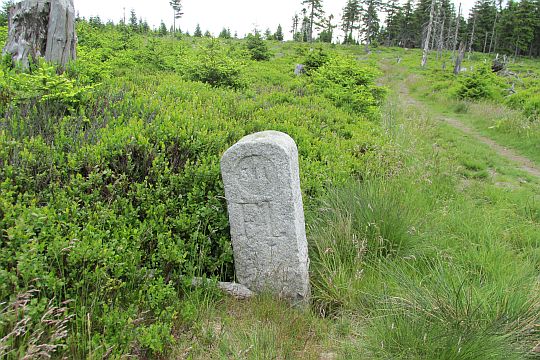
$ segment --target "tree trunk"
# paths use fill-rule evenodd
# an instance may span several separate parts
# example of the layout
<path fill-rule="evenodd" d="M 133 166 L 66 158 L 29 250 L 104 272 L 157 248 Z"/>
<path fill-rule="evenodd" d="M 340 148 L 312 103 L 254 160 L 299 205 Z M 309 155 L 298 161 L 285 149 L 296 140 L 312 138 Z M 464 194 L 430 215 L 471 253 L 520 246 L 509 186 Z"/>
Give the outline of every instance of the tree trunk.
<path fill-rule="evenodd" d="M 367 54 L 371 53 L 370 52 L 369 45 L 370 45 L 371 29 L 371 21 L 370 17 L 368 17 L 366 33 L 366 38 L 365 49 L 364 49 Z"/>
<path fill-rule="evenodd" d="M 435 7 L 435 1 L 437 0 L 432 0 L 430 12 L 430 19 L 428 25 L 427 31 L 426 38 L 424 42 L 424 46 L 422 59 L 421 66 L 425 67 L 426 64 L 429 51 L 431 34 L 432 32 L 433 22 Z"/>
<path fill-rule="evenodd" d="M 442 55 L 444 44 L 444 30 L 446 19 L 446 14 L 443 9 L 442 11 L 443 13 L 443 18 L 441 23 L 440 24 L 440 29 L 438 45 L 437 59 L 439 59 Z"/>
<path fill-rule="evenodd" d="M 456 25 L 453 43 L 453 47 L 452 51 L 453 55 L 452 55 L 454 60 L 455 56 L 455 54 L 460 25 L 461 23 L 461 3 L 459 3 L 458 15 L 457 16 L 456 21 Z"/>
<path fill-rule="evenodd" d="M 315 13 L 314 5 L 312 2 L 311 7 L 310 25 L 309 34 L 309 42 L 313 42 L 313 28 Z"/>
<path fill-rule="evenodd" d="M 457 58 L 456 59 L 454 70 L 454 74 L 457 75 L 460 73 L 461 69 L 461 65 L 464 57 L 465 49 L 465 43 L 462 41 L 460 44 Z"/>
<path fill-rule="evenodd" d="M 492 49 L 493 44 L 494 46 L 494 41 L 496 29 L 496 26 L 498 18 L 498 14 L 499 14 L 497 10 L 496 9 L 496 14 L 493 25 L 491 37 L 489 47 L 489 53 L 491 53 Z M 495 51 L 494 47 L 493 50 Z"/>
<path fill-rule="evenodd" d="M 72 0 L 25 0 L 11 7 L 9 14 L 9 30 L 7 43 L 3 50 L 3 54 L 10 53 L 14 62 L 20 62 L 24 68 L 28 68 L 31 61 L 35 62 L 40 57 L 44 57 L 48 61 L 56 64 L 63 68 L 70 61 L 75 59 L 76 55 L 75 12 Z"/>
<path fill-rule="evenodd" d="M 474 40 L 475 31 L 476 21 L 477 14 L 475 13 L 473 20 L 473 24 L 471 36 L 469 46 L 469 58 L 472 51 L 472 47 Z"/>
<path fill-rule="evenodd" d="M 45 55 L 45 60 L 55 63 L 63 67 L 69 62 L 76 58 L 76 45 L 77 41 L 75 29 L 75 12 L 73 0 L 51 0 L 51 10 L 49 18 L 49 22 L 47 42 L 47 47 Z"/>

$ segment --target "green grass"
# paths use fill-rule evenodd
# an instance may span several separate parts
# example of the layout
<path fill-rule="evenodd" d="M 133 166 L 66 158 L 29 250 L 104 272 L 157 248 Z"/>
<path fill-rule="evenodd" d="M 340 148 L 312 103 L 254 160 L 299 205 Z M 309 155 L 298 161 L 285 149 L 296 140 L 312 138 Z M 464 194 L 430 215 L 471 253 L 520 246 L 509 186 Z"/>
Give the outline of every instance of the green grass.
<path fill-rule="evenodd" d="M 396 104 L 389 104 L 391 114 L 400 114 L 392 121 L 399 130 L 396 139 L 403 148 L 405 166 L 396 175 L 348 185 L 334 192 L 323 202 L 316 221 L 311 221 L 312 266 L 316 309 L 327 315 L 356 318 L 361 325 L 361 347 L 347 347 L 342 356 L 355 358 L 474 359 L 519 359 L 533 356 L 531 351 L 538 341 L 538 323 L 540 316 L 538 273 L 540 266 L 540 224 L 529 204 L 538 197 L 539 181 L 531 178 L 529 183 L 520 183 L 518 179 L 525 176 L 482 144 L 475 143 L 447 125 L 426 120 L 430 115 L 412 107 L 400 112 L 391 111 Z M 393 252 L 377 251 L 386 244 L 398 244 Z M 477 176 L 476 172 L 496 168 L 494 175 Z M 503 179 L 513 187 L 500 186 Z M 409 140 L 415 141 L 413 149 Z"/>
<path fill-rule="evenodd" d="M 516 75 L 506 76 L 489 76 L 485 86 L 490 95 L 485 98 L 470 100 L 465 99 L 461 100 L 457 98 L 457 91 L 463 79 L 470 75 L 470 68 L 477 69 L 490 64 L 492 57 L 485 54 L 476 54 L 469 60 L 465 60 L 463 66 L 469 70 L 457 76 L 452 75 L 452 67 L 448 65 L 446 70 L 442 70 L 442 64 L 443 60 L 431 58 L 426 69 L 421 69 L 417 62 L 419 51 L 415 50 L 405 52 L 401 51 L 400 56 L 404 59 L 400 66 L 400 74 L 413 75 L 412 80 L 408 82 L 413 96 L 431 107 L 433 111 L 453 117 L 473 128 L 483 135 L 493 139 L 500 144 L 514 149 L 521 154 L 540 165 L 540 122 L 536 89 L 539 85 L 538 76 L 540 72 L 540 65 L 538 61 L 524 58 L 509 63 L 507 68 Z M 384 58 L 386 62 L 393 62 L 385 52 L 378 56 Z M 512 95 L 507 91 L 514 85 L 516 94 Z M 515 96 L 520 96 L 519 100 L 514 100 Z M 447 53 L 446 58 L 447 66 L 449 62 Z"/>

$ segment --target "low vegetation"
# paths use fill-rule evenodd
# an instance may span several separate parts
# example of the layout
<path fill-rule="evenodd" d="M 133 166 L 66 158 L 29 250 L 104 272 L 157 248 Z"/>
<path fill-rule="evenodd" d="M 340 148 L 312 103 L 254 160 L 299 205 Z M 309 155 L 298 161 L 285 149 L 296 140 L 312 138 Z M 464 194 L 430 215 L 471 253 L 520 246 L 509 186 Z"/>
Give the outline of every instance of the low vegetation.
<path fill-rule="evenodd" d="M 400 64 L 402 71 L 415 77 L 411 88 L 415 97 L 424 100 L 428 100 L 431 106 L 439 111 L 452 115 L 503 145 L 511 147 L 540 164 L 540 94 L 537 90 L 540 85 L 539 75 L 540 69 L 536 60 L 524 59 L 509 61 L 506 71 L 495 73 L 491 70 L 492 57 L 486 54 L 473 54 L 462 72 L 456 76 L 449 69 L 443 70 L 444 64 L 450 65 L 450 53 L 438 60 L 432 59 L 427 69 L 420 69 L 417 63 L 418 52 L 414 51 L 405 52 L 394 49 L 389 55 L 403 58 Z"/>
<path fill-rule="evenodd" d="M 175 341 L 173 334 L 196 320 L 188 298 L 190 277 L 197 275 L 226 280 L 233 280 L 232 255 L 219 163 L 222 152 L 246 134 L 270 128 L 293 135 L 300 148 L 303 186 L 308 208 L 329 184 L 339 184 L 362 174 L 361 170 L 374 158 L 383 155 L 383 135 L 371 108 L 382 102 L 382 94 L 374 84 L 375 74 L 365 66 L 349 61 L 345 55 L 333 54 L 332 73 L 315 72 L 312 78 L 295 78 L 293 66 L 305 56 L 292 54 L 268 63 L 251 61 L 249 44 L 208 39 L 198 41 L 134 36 L 126 40 L 120 28 L 108 28 L 98 32 L 85 22 L 79 24 L 80 60 L 66 75 L 58 75 L 48 64 L 37 64 L 30 74 L 3 65 L 3 116 L 0 126 L 0 224 L 2 240 L 0 299 L 8 301 L 2 323 L 2 348 L 11 348 L 10 358 L 17 358 L 32 351 L 32 333 L 38 333 L 43 320 L 50 310 L 64 319 L 62 336 L 50 340 L 55 350 L 79 358 L 132 352 L 149 356 L 166 353 Z M 363 106 L 346 106 L 341 99 L 329 98 L 319 83 L 332 86 L 332 75 L 355 71 L 360 90 L 372 96 Z M 25 299 L 23 312 L 10 312 L 19 302 L 19 296 Z M 16 330 L 23 320 L 25 332 Z M 56 333 L 52 324 L 47 331 Z"/>
<path fill-rule="evenodd" d="M 540 181 L 522 173 L 482 145 L 464 138 L 457 130 L 431 120 L 429 109 L 444 106 L 489 134 L 498 134 L 503 141 L 517 141 L 524 130 L 532 140 L 517 147 L 525 153 L 532 150 L 540 133 L 534 99 L 524 96 L 538 85 L 533 78 L 514 86 L 515 95 L 505 93 L 511 80 L 489 73 L 480 57 L 469 62 L 475 69 L 454 77 L 433 62 L 427 69 L 407 65 L 418 60 L 420 52 L 389 48 L 367 55 L 357 46 L 322 46 L 264 41 L 256 34 L 245 40 L 140 35 L 121 26 L 79 23 L 79 59 L 61 76 L 47 63 L 34 64 L 29 72 L 1 63 L 0 129 L 0 357 L 10 359 L 38 357 L 113 358 L 129 355 L 144 358 L 299 358 L 525 359 L 535 357 L 539 339 Z M 265 294 L 243 303 L 225 297 L 212 285 L 215 280 L 234 280 L 232 252 L 219 163 L 221 154 L 244 135 L 269 128 L 290 134 L 298 145 L 311 260 L 313 299 L 310 309 L 295 309 Z M 396 95 L 404 85 L 431 102 L 426 109 Z M 191 288 L 193 275 L 212 279 L 206 286 Z M 294 76 L 295 64 L 307 64 L 305 76 Z M 478 114 L 492 108 L 498 109 L 482 119 Z"/>

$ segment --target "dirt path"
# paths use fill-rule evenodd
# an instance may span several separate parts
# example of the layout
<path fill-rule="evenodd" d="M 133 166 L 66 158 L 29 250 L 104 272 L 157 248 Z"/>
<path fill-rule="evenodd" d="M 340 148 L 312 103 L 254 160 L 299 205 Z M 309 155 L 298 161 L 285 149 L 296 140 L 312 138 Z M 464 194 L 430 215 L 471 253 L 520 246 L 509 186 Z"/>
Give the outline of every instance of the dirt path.
<path fill-rule="evenodd" d="M 499 155 L 517 164 L 521 170 L 533 176 L 540 178 L 540 168 L 529 159 L 516 153 L 516 152 L 500 145 L 493 140 L 482 135 L 477 131 L 458 120 L 447 116 L 437 116 L 435 113 L 435 118 L 444 122 L 460 130 L 474 139 L 487 145 Z M 406 85 L 402 82 L 399 92 L 405 103 L 411 105 L 419 107 L 425 107 L 422 103 L 411 97 L 408 89 Z"/>

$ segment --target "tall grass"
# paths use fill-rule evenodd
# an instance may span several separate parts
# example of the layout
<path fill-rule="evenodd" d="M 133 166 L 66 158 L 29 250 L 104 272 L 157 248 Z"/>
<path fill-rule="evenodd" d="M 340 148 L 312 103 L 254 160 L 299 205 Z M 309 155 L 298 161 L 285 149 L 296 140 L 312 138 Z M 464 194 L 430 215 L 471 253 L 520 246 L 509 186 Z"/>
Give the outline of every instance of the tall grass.
<path fill-rule="evenodd" d="M 348 341 L 341 354 L 346 358 L 401 359 L 517 359 L 534 358 L 540 335 L 538 325 L 540 321 L 539 244 L 540 225 L 535 217 L 535 193 L 538 189 L 538 183 L 518 186 L 511 192 L 498 185 L 499 176 L 509 181 L 519 175 L 487 148 L 460 136 L 459 132 L 445 125 L 434 123 L 426 112 L 414 102 L 397 111 L 393 108 L 400 103 L 391 98 L 385 110 L 385 123 L 402 154 L 400 170 L 387 176 L 370 177 L 361 182 L 352 182 L 330 192 L 324 199 L 309 223 L 310 252 L 315 309 L 327 317 L 335 319 L 350 319 L 360 327 L 354 333 L 355 341 Z M 463 163 L 476 163 L 486 171 L 494 168 L 502 174 L 482 178 L 459 170 Z"/>

